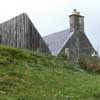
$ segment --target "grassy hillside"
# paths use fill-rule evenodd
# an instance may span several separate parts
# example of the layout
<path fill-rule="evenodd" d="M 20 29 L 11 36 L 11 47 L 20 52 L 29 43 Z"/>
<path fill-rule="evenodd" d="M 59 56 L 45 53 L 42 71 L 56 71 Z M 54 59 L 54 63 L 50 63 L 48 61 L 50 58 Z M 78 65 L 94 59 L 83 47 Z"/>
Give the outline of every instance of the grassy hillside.
<path fill-rule="evenodd" d="M 72 64 L 68 64 L 64 59 L 55 57 L 48 55 L 44 55 L 39 53 L 22 50 L 13 48 L 9 48 L 4 46 L 0 46 L 0 100 L 99 100 L 100 98 L 100 75 L 94 74 L 90 74 L 80 69 L 77 70 L 76 67 L 77 65 Z"/>

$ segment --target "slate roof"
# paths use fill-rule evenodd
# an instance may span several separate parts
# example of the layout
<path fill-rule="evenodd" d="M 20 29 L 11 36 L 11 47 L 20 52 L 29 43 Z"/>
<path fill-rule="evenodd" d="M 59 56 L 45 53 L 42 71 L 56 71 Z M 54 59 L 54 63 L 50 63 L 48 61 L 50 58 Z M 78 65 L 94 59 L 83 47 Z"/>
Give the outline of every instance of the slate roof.
<path fill-rule="evenodd" d="M 58 32 L 54 33 L 44 37 L 44 39 L 48 46 L 50 51 L 51 51 L 52 55 L 53 55 L 57 56 L 60 52 L 64 46 L 68 41 L 72 35 L 73 33 L 69 31 L 71 30 L 68 29 L 66 30 L 65 30 Z"/>

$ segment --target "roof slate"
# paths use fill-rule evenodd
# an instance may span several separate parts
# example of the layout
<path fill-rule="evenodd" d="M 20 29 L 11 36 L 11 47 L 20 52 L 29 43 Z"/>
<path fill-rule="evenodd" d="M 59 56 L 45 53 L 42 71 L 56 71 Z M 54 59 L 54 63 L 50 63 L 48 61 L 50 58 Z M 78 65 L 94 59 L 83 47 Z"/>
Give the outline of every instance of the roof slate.
<path fill-rule="evenodd" d="M 57 56 L 60 52 L 64 46 L 68 41 L 72 35 L 73 33 L 72 34 L 68 28 L 67 30 L 65 30 L 58 32 L 54 33 L 44 37 L 45 42 L 46 42 L 52 54 L 53 55 Z"/>

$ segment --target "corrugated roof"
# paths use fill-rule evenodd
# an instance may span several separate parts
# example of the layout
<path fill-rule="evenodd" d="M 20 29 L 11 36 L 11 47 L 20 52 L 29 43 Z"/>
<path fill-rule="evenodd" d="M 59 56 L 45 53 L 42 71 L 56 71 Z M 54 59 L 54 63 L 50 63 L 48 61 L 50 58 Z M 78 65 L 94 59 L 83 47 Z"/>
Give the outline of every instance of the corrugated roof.
<path fill-rule="evenodd" d="M 54 33 L 44 37 L 45 42 L 46 42 L 52 54 L 53 55 L 57 56 L 60 52 L 64 46 L 68 41 L 72 35 L 73 33 L 72 34 L 68 28 L 67 30 L 65 30 L 58 32 Z"/>

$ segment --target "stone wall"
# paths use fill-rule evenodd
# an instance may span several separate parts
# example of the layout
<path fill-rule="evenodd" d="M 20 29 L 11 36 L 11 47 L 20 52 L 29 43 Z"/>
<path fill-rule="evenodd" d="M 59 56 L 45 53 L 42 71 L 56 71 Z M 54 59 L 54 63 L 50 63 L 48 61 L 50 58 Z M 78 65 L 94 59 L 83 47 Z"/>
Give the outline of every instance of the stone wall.
<path fill-rule="evenodd" d="M 63 49 L 62 49 L 60 54 L 65 52 L 65 49 L 68 48 L 69 48 L 69 57 L 73 59 L 74 58 L 75 59 L 84 58 L 91 57 L 94 52 L 96 52 L 94 48 L 93 47 L 84 33 L 80 33 L 78 34 L 73 34 L 73 35 L 69 40 L 67 44 L 66 42 L 66 44 Z"/>

